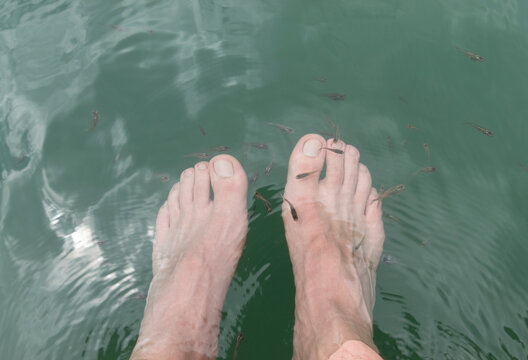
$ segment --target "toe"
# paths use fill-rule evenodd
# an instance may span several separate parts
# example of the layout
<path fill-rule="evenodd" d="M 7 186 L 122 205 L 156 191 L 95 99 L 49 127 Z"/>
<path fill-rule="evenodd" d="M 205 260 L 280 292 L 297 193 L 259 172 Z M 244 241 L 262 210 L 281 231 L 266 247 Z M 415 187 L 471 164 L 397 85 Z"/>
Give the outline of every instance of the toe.
<path fill-rule="evenodd" d="M 359 166 L 357 185 L 355 193 L 352 201 L 353 211 L 354 216 L 364 216 L 368 197 L 369 197 L 371 190 L 372 185 L 371 176 L 366 166 L 360 163 Z"/>
<path fill-rule="evenodd" d="M 159 210 L 156 220 L 156 229 L 154 245 L 153 250 L 153 262 L 155 262 L 156 256 L 160 247 L 163 247 L 164 242 L 167 240 L 167 235 L 169 231 L 170 223 L 170 218 L 168 202 L 167 200 Z"/>
<path fill-rule="evenodd" d="M 188 209 L 192 206 L 193 198 L 194 176 L 194 168 L 188 168 L 181 173 L 180 180 L 180 192 L 179 196 L 180 202 L 180 208 L 184 211 Z"/>
<path fill-rule="evenodd" d="M 314 196 L 319 183 L 319 177 L 324 164 L 325 156 L 325 152 L 320 149 L 326 145 L 326 141 L 319 135 L 313 134 L 309 134 L 302 137 L 298 142 L 291 154 L 289 162 L 287 182 L 285 192 L 285 196 L 291 199 L 296 200 L 305 195 L 310 196 Z M 298 176 L 307 175 L 299 179 Z"/>
<path fill-rule="evenodd" d="M 343 182 L 345 167 L 345 159 L 344 152 L 346 145 L 343 141 L 334 142 L 334 139 L 329 139 L 326 144 L 327 148 L 343 151 L 343 153 L 337 153 L 330 150 L 325 150 L 326 162 L 326 172 L 325 179 L 321 182 L 324 184 L 335 190 L 340 190 Z"/>
<path fill-rule="evenodd" d="M 166 203 L 169 216 L 172 221 L 170 221 L 174 224 L 176 223 L 176 219 L 180 212 L 180 198 L 179 200 L 180 192 L 180 184 L 179 182 L 174 185 L 173 186 L 169 193 L 168 198 Z"/>
<path fill-rule="evenodd" d="M 193 190 L 193 200 L 195 204 L 199 206 L 203 206 L 209 204 L 210 200 L 210 180 L 208 166 L 208 162 L 200 162 L 195 165 L 194 187 Z"/>
<path fill-rule="evenodd" d="M 156 238 L 160 237 L 164 237 L 165 234 L 169 231 L 170 221 L 168 202 L 167 200 L 161 207 L 158 213 L 158 215 L 156 221 Z"/>
<path fill-rule="evenodd" d="M 376 201 L 378 194 L 376 188 L 371 188 L 369 196 L 366 203 L 365 213 L 366 219 L 366 223 L 372 222 L 376 222 L 381 221 L 382 215 L 382 208 L 380 202 Z"/>
<path fill-rule="evenodd" d="M 242 205 L 244 210 L 246 210 L 246 202 L 248 182 L 245 172 L 240 163 L 233 157 L 229 155 L 224 154 L 213 157 L 210 162 L 209 171 L 214 197 L 213 203 L 216 210 L 223 210 L 230 212 L 235 211 L 234 207 L 239 207 Z"/>
<path fill-rule="evenodd" d="M 359 165 L 360 152 L 353 146 L 347 145 L 345 150 L 344 159 L 344 167 L 343 192 L 344 197 L 350 201 L 355 193 L 358 181 Z"/>
<path fill-rule="evenodd" d="M 366 233 L 365 252 L 366 256 L 375 268 L 377 267 L 383 250 L 383 245 L 385 237 L 382 219 L 382 210 L 377 201 L 374 201 L 378 196 L 376 189 L 372 188 L 368 199 L 365 212 L 366 220 Z"/>

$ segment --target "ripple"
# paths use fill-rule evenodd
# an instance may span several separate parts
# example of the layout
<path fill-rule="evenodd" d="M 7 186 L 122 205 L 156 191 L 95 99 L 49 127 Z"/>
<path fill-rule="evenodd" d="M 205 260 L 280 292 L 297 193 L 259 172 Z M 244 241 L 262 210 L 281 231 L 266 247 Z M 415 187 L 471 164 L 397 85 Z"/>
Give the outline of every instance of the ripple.
<path fill-rule="evenodd" d="M 294 298 L 293 280 L 279 209 L 290 150 L 302 133 L 328 129 L 323 113 L 338 122 L 343 138 L 357 145 L 378 186 L 404 183 L 408 190 L 383 202 L 384 210 L 400 220 L 386 223 L 386 250 L 399 264 L 380 264 L 375 324 L 376 340 L 386 358 L 523 358 L 528 334 L 526 271 L 527 195 L 525 171 L 517 166 L 527 162 L 524 145 L 526 103 L 523 62 L 526 58 L 526 3 L 512 0 L 474 4 L 450 1 L 417 6 L 381 1 L 302 7 L 297 2 L 216 0 L 93 3 L 62 0 L 27 2 L 4 0 L 0 17 L 0 290 L 2 355 L 7 358 L 126 358 L 135 344 L 151 273 L 150 258 L 156 213 L 171 187 L 152 175 L 159 172 L 176 179 L 179 171 L 195 162 L 181 155 L 227 144 L 249 173 L 261 172 L 249 193 L 258 188 L 272 203 L 275 212 L 268 216 L 259 202 L 249 203 L 258 215 L 251 221 L 246 248 L 229 292 L 220 335 L 220 356 L 229 356 L 237 333 L 255 331 L 254 322 L 259 324 L 258 340 L 276 347 L 245 346 L 248 352 L 280 348 L 283 356 L 291 350 Z M 452 49 L 454 43 L 482 53 L 486 61 L 477 65 Z M 481 122 L 495 131 L 494 138 L 482 136 L 464 122 Z M 264 123 L 281 122 L 296 129 L 293 135 L 284 135 Z M 337 104 L 317 94 L 337 91 L 346 93 L 346 100 Z M 86 133 L 93 109 L 102 115 L 96 130 Z M 244 142 L 267 142 L 269 150 L 245 149 Z M 418 168 L 437 166 L 437 173 L 411 176 Z M 275 165 L 269 177 L 261 175 L 271 159 Z M 427 163 L 422 143 L 431 147 L 431 164 Z M 201 136 L 197 124 L 206 129 L 207 135 Z"/>
<path fill-rule="evenodd" d="M 262 282 L 265 281 L 262 277 L 266 275 L 266 271 L 271 264 L 263 264 L 260 268 L 253 271 L 243 277 L 236 275 L 233 279 L 228 293 L 226 299 L 223 311 L 224 315 L 222 319 L 219 340 L 219 357 L 227 357 L 227 351 L 235 341 L 242 324 L 244 316 L 243 313 L 245 307 L 253 297 L 258 289 L 262 286 Z"/>

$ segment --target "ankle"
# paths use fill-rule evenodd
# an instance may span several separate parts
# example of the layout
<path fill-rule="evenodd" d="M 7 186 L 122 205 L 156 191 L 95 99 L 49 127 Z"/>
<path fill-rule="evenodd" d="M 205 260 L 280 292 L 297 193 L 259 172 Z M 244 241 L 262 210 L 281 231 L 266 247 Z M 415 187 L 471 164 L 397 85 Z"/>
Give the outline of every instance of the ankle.
<path fill-rule="evenodd" d="M 133 359 L 211 359 L 216 358 L 218 347 L 219 324 L 221 319 L 221 313 L 217 309 L 216 314 L 205 315 L 196 313 L 194 309 L 186 308 L 176 314 L 171 312 L 164 314 L 167 316 L 158 319 L 146 316 L 141 326 L 139 337 L 135 346 Z"/>
<path fill-rule="evenodd" d="M 131 355 L 130 360 L 154 360 L 152 359 L 161 360 L 211 360 L 216 359 L 216 355 L 209 355 L 195 351 L 186 351 L 182 349 L 170 348 L 170 347 L 144 348 L 136 347 Z M 139 344 L 139 338 L 138 341 Z"/>
<path fill-rule="evenodd" d="M 377 349 L 373 341 L 373 331 L 371 322 L 362 320 L 359 316 L 351 319 L 350 314 L 345 315 L 336 313 L 329 315 L 327 310 L 325 314 L 325 320 L 317 321 L 311 321 L 304 326 L 297 322 L 295 330 L 298 334 L 293 339 L 303 339 L 302 343 L 294 344 L 294 348 L 298 350 L 300 355 L 305 354 L 297 358 L 328 359 L 330 355 L 337 351 L 346 341 L 359 341 L 377 352 Z M 307 353 L 312 355 L 307 357 Z"/>
<path fill-rule="evenodd" d="M 160 270 L 153 279 L 137 344 L 132 359 L 162 359 L 169 354 L 167 358 L 174 359 L 204 359 L 215 358 L 217 350 L 218 335 L 222 307 L 229 282 L 224 279 L 222 274 L 217 274 L 209 263 L 196 253 L 191 256 L 182 256 L 172 268 L 168 267 Z"/>

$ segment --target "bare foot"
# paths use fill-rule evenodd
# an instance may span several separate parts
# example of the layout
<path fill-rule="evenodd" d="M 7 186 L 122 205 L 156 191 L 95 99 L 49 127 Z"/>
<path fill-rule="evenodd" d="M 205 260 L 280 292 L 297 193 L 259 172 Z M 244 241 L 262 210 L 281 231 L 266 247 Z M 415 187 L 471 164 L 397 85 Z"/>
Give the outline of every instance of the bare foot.
<path fill-rule="evenodd" d="M 377 195 L 376 190 L 371 187 L 371 178 L 367 168 L 359 162 L 359 153 L 357 149 L 340 141 L 334 143 L 333 139 L 326 141 L 320 136 L 311 134 L 300 139 L 290 158 L 285 197 L 294 207 L 296 216 L 292 216 L 291 207 L 285 200 L 282 207 L 282 215 L 295 279 L 296 295 L 294 338 L 294 359 L 328 359 L 341 345 L 350 340 L 360 341 L 374 350 L 372 323 L 372 311 L 374 306 L 376 271 L 382 251 L 384 236 L 381 205 L 375 199 Z M 326 161 L 326 175 L 323 180 L 318 179 Z M 343 150 L 342 154 L 321 148 L 325 147 Z M 312 173 L 299 179 L 297 175 Z"/>
<path fill-rule="evenodd" d="M 131 359 L 200 359 L 217 358 L 219 324 L 224 300 L 243 248 L 247 231 L 247 177 L 239 162 L 229 155 L 218 155 L 208 162 L 201 162 L 183 172 L 179 181 L 170 191 L 167 202 L 161 207 L 156 222 L 156 233 L 153 252 L 153 275 L 139 337 Z M 214 191 L 214 200 L 210 200 L 210 186 Z"/>

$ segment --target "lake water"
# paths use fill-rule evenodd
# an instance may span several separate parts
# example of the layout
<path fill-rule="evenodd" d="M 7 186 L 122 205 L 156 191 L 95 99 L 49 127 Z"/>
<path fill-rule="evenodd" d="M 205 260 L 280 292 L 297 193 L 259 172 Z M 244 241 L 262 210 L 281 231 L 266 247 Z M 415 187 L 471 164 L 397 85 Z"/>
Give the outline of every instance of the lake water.
<path fill-rule="evenodd" d="M 519 0 L 441 1 L 420 0 L 282 1 L 277 0 L 87 1 L 37 1 L 3 0 L 0 9 L 0 353 L 4 359 L 128 359 L 137 337 L 151 275 L 151 253 L 156 212 L 181 171 L 198 160 L 183 155 L 207 151 L 211 146 L 228 145 L 250 175 L 261 174 L 248 193 L 258 190 L 271 200 L 275 210 L 271 215 L 250 195 L 247 206 L 255 211 L 244 252 L 226 300 L 221 328 L 219 358 L 232 359 L 236 333 L 245 333 L 238 359 L 286 359 L 291 358 L 294 298 L 293 279 L 279 211 L 289 153 L 299 137 L 308 132 L 331 132 L 328 117 L 339 125 L 342 138 L 359 149 L 376 187 L 406 184 L 406 191 L 384 201 L 387 261 L 379 265 L 374 337 L 384 359 L 528 359 L 528 47 L 528 2 Z M 295 129 L 293 134 L 282 133 L 265 122 L 283 123 Z M 269 150 L 245 149 L 244 142 L 268 142 Z M 101 116 L 96 127 L 89 132 L 93 110 Z M 425 166 L 434 166 L 437 172 L 412 175 Z M 328 93 L 345 94 L 344 101 L 321 96 Z M 494 133 L 489 137 L 468 123 L 474 123 Z M 482 62 L 472 60 L 464 51 L 485 57 Z M 271 160 L 274 165 L 268 177 L 263 170 Z"/>

